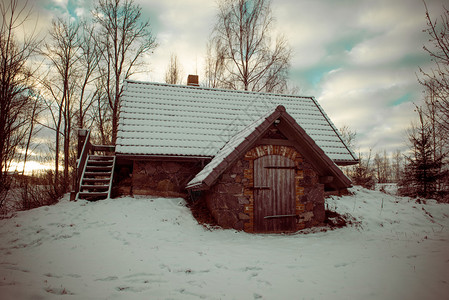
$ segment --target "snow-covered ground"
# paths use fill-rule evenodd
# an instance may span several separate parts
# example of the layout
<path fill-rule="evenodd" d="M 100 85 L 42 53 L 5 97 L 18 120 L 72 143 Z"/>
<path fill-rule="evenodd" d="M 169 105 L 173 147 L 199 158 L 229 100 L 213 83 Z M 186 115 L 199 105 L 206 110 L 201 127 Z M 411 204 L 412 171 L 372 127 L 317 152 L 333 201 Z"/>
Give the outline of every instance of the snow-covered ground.
<path fill-rule="evenodd" d="M 361 224 L 330 231 L 288 235 L 258 235 L 230 230 L 208 230 L 197 224 L 181 199 L 120 198 L 89 203 L 85 201 L 71 202 L 65 199 L 56 205 L 18 213 L 16 217 L 0 220 L 0 299 L 260 299 L 449 299 L 449 205 L 428 201 L 424 204 L 407 198 L 400 198 L 356 187 L 352 189 L 355 195 L 327 200 L 329 208 L 354 216 Z"/>

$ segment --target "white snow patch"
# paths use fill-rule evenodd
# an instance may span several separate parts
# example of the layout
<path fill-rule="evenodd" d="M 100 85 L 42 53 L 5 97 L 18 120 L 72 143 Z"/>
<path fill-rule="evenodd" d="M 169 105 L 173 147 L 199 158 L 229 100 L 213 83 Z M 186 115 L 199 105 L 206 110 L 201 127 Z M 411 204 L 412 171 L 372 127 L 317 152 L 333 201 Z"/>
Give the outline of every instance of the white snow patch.
<path fill-rule="evenodd" d="M 207 230 L 196 222 L 182 199 L 144 198 L 122 198 L 93 202 L 82 201 L 70 202 L 66 199 L 55 205 L 18 213 L 15 218 L 0 220 L 0 294 L 2 299 L 319 299 L 446 299 L 449 292 L 449 205 L 428 201 L 424 205 L 408 198 L 402 198 L 360 188 L 353 188 L 354 195 L 327 199 L 328 207 L 340 213 L 353 215 L 362 224 L 332 231 L 289 235 L 258 235 L 230 230 Z"/>

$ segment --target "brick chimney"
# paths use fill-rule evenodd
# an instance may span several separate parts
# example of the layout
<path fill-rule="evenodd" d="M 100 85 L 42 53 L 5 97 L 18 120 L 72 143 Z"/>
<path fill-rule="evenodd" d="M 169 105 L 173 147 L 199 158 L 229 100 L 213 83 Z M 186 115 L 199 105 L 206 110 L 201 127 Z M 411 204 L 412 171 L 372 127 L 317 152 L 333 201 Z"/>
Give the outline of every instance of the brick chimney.
<path fill-rule="evenodd" d="M 187 85 L 190 86 L 199 86 L 199 76 L 197 75 L 188 75 L 187 81 Z"/>

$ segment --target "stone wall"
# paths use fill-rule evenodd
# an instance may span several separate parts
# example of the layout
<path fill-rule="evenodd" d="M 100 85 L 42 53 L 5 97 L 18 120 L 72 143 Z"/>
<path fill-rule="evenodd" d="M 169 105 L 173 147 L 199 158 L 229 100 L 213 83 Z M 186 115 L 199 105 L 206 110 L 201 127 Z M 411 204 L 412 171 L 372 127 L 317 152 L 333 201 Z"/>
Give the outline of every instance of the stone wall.
<path fill-rule="evenodd" d="M 244 194 L 244 184 L 248 181 L 244 176 L 244 170 L 248 168 L 249 163 L 243 159 L 240 159 L 230 168 L 224 172 L 210 189 L 204 192 L 204 198 L 206 199 L 207 207 L 218 224 L 224 228 L 234 228 L 238 230 L 244 230 L 244 223 L 249 219 L 248 215 L 243 213 L 245 204 L 249 203 L 247 198 Z"/>
<path fill-rule="evenodd" d="M 186 184 L 202 169 L 201 162 L 179 161 L 169 161 L 161 160 L 159 161 L 134 161 L 133 165 L 132 184 L 132 193 L 136 195 L 149 195 L 169 197 L 187 197 L 187 192 L 185 189 Z"/>
<path fill-rule="evenodd" d="M 238 230 L 244 230 L 247 232 L 254 232 L 254 201 L 253 188 L 254 184 L 253 175 L 253 166 L 254 160 L 265 155 L 281 155 L 292 159 L 296 164 L 295 184 L 296 188 L 295 194 L 297 222 L 296 230 L 314 226 L 323 223 L 325 215 L 324 208 L 324 186 L 319 183 L 319 178 L 317 174 L 313 169 L 312 165 L 303 158 L 294 148 L 286 146 L 270 145 L 261 145 L 250 150 L 231 167 L 221 175 L 214 186 L 209 190 L 205 192 L 205 197 L 209 209 L 219 225 L 225 228 L 234 228 Z"/>
<path fill-rule="evenodd" d="M 300 201 L 304 207 L 304 211 L 299 214 L 298 223 L 302 227 L 306 228 L 319 225 L 323 223 L 325 219 L 324 190 L 324 185 L 319 183 L 319 178 L 317 174 L 313 169 L 309 162 L 303 162 L 301 167 L 303 168 L 304 172 L 304 176 L 302 180 L 300 180 L 300 185 L 304 188 L 304 192 L 300 199 Z"/>

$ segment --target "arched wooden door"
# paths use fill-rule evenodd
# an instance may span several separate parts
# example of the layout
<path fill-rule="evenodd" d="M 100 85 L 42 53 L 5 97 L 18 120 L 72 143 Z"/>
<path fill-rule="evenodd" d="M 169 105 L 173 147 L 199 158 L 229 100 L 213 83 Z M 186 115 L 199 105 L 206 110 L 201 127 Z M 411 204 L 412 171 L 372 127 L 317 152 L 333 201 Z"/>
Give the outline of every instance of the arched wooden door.
<path fill-rule="evenodd" d="M 286 157 L 278 155 L 267 155 L 259 158 L 254 161 L 254 231 L 261 232 L 281 232 L 292 231 L 296 229 L 295 200 L 295 165 L 294 161 Z"/>

